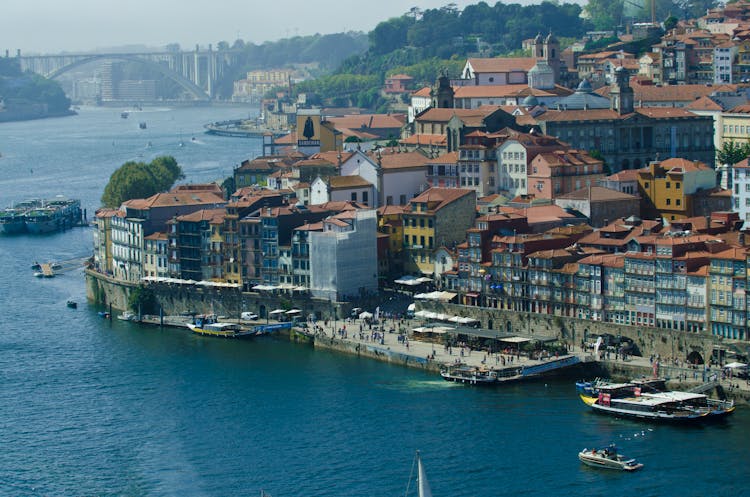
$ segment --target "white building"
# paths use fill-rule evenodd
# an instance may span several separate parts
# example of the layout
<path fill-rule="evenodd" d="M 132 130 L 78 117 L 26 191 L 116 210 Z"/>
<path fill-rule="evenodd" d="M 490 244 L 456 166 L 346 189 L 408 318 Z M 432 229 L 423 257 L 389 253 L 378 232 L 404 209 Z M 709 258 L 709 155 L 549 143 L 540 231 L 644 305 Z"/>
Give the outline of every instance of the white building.
<path fill-rule="evenodd" d="M 718 45 L 714 49 L 713 63 L 714 69 L 714 84 L 732 83 L 732 72 L 733 62 L 737 52 L 737 47 L 734 42 L 728 41 Z"/>
<path fill-rule="evenodd" d="M 350 176 L 335 176 L 327 178 L 317 177 L 311 184 L 310 205 L 317 205 L 332 201 L 352 201 L 371 206 L 376 199 L 374 186 L 359 175 L 352 175 Z"/>
<path fill-rule="evenodd" d="M 750 225 L 750 166 L 747 158 L 732 166 L 732 172 L 733 179 L 732 194 L 732 203 L 734 211 L 738 212 L 741 220 L 745 221 L 745 229 Z"/>
<path fill-rule="evenodd" d="M 425 87 L 411 94 L 411 101 L 408 110 L 408 123 L 411 124 L 414 120 L 415 116 L 427 109 L 431 106 L 432 98 L 431 93 L 432 91 L 430 87 Z"/>
<path fill-rule="evenodd" d="M 377 210 L 366 210 L 348 211 L 323 220 L 323 231 L 309 233 L 310 263 L 310 289 L 313 297 L 339 301 L 351 296 L 358 295 L 362 292 L 374 292 L 378 290 L 377 243 Z"/>
<path fill-rule="evenodd" d="M 367 204 L 375 208 L 385 205 L 405 205 L 408 201 L 427 187 L 427 177 L 426 177 L 428 158 L 418 152 L 402 152 L 397 149 L 387 148 L 374 151 L 366 154 L 358 150 L 340 165 L 340 176 L 359 176 L 374 187 L 373 200 Z"/>

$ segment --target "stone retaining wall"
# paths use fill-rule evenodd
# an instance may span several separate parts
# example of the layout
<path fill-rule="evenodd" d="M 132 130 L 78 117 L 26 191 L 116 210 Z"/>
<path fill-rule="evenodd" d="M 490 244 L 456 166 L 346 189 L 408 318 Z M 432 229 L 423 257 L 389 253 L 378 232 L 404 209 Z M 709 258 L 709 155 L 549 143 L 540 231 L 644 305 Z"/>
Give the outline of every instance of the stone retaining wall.
<path fill-rule="evenodd" d="M 714 346 L 721 343 L 721 338 L 705 334 L 684 332 L 647 327 L 630 326 L 552 315 L 510 311 L 489 308 L 471 307 L 454 304 L 432 303 L 419 303 L 417 307 L 440 313 L 470 317 L 479 320 L 481 328 L 523 335 L 550 337 L 556 338 L 571 345 L 580 346 L 584 342 L 594 341 L 596 337 L 603 334 L 620 335 L 632 339 L 642 355 L 646 356 L 659 354 L 663 358 L 673 358 L 685 360 L 691 352 L 698 352 L 706 363 L 711 356 Z"/>

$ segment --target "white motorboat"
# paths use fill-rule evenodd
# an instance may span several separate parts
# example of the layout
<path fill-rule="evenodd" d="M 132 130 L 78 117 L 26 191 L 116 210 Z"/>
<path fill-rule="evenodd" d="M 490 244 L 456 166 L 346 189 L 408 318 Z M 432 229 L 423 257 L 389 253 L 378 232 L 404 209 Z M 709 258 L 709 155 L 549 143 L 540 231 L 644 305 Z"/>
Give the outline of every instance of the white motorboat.
<path fill-rule="evenodd" d="M 584 448 L 578 455 L 580 461 L 589 466 L 593 467 L 626 471 L 634 471 L 642 468 L 643 464 L 638 462 L 634 459 L 630 459 L 620 454 L 617 450 L 614 444 L 602 449 L 588 449 Z"/>

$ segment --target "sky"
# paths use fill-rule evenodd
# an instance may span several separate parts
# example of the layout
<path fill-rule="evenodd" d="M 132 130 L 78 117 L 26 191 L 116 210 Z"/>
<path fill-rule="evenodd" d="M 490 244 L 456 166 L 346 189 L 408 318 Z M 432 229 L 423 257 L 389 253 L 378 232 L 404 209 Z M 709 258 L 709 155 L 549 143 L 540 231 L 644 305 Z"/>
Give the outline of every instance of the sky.
<path fill-rule="evenodd" d="M 238 38 L 257 43 L 298 35 L 325 34 L 349 31 L 371 31 L 379 22 L 405 14 L 413 5 L 423 9 L 438 8 L 453 3 L 460 9 L 479 1 L 467 0 L 299 0 L 264 1 L 250 0 L 2 0 L 0 11 L 0 53 L 10 50 L 13 55 L 18 48 L 25 54 L 40 53 L 81 52 L 120 46 L 137 45 L 159 48 L 171 43 L 179 43 L 183 49 L 193 49 L 197 43 L 202 47 L 222 41 L 232 42 Z M 489 0 L 488 5 L 494 5 L 496 0 Z"/>

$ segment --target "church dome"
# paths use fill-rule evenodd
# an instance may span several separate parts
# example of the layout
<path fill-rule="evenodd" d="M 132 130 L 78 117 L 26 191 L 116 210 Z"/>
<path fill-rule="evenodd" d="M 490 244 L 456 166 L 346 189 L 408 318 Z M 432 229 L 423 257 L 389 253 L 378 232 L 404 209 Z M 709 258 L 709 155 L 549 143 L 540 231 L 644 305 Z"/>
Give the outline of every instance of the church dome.
<path fill-rule="evenodd" d="M 583 93 L 589 93 L 593 92 L 591 84 L 588 80 L 589 79 L 585 79 L 581 81 L 576 90 L 576 92 Z"/>
<path fill-rule="evenodd" d="M 550 89 L 554 88 L 555 82 L 555 76 L 554 71 L 547 61 L 540 59 L 536 63 L 528 72 L 529 87 L 537 89 Z"/>
<path fill-rule="evenodd" d="M 536 96 L 532 95 L 528 95 L 528 96 L 524 98 L 521 105 L 527 108 L 535 107 L 539 105 L 539 102 Z"/>

